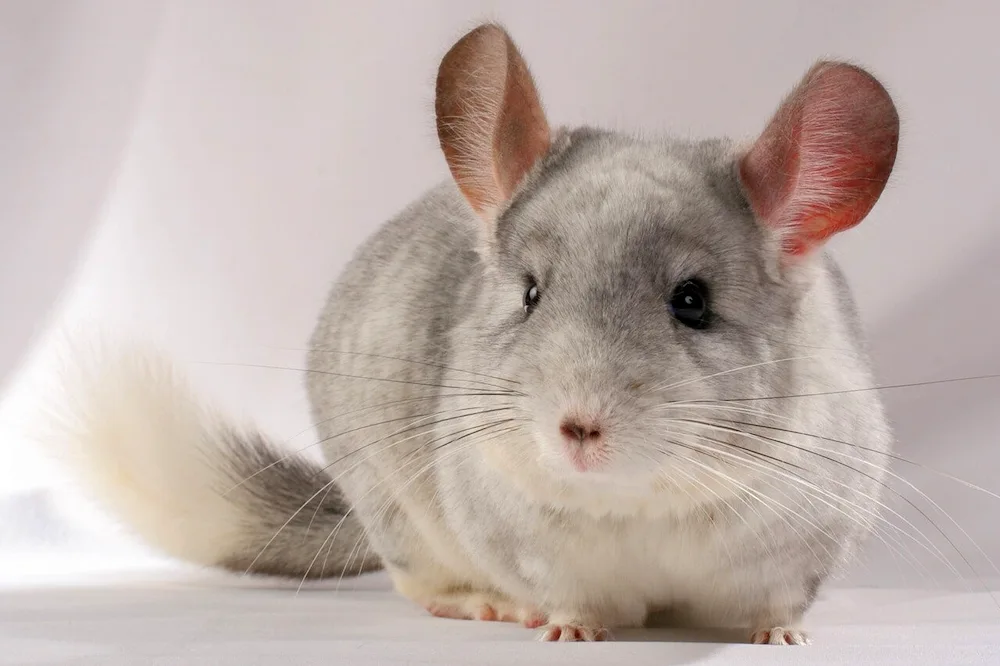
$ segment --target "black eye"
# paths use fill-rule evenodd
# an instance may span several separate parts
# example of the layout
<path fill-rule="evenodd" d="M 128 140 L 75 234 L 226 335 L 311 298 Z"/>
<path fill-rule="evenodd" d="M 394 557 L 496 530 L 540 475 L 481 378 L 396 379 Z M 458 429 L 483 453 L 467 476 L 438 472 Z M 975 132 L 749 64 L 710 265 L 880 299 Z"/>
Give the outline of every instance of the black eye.
<path fill-rule="evenodd" d="M 675 318 L 686 326 L 696 329 L 705 329 L 709 322 L 709 312 L 707 298 L 707 291 L 703 284 L 696 280 L 686 280 L 676 287 L 669 301 L 671 311 Z"/>
<path fill-rule="evenodd" d="M 526 314 L 530 314 L 532 310 L 536 307 L 540 297 L 539 289 L 534 282 L 530 282 L 529 285 L 525 291 L 523 297 L 523 307 Z"/>

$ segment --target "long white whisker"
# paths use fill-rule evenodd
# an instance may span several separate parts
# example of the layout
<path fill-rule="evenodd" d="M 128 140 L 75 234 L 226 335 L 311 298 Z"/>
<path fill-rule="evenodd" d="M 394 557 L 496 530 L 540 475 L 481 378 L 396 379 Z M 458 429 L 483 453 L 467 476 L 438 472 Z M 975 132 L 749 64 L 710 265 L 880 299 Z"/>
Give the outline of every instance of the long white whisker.
<path fill-rule="evenodd" d="M 474 439 L 457 448 L 437 457 L 432 456 L 430 460 L 416 472 L 400 487 L 390 491 L 390 496 L 373 515 L 372 524 L 376 524 L 384 512 L 413 482 L 442 461 L 461 452 L 474 445 L 481 444 L 483 441 Z M 414 463 L 418 463 L 420 459 L 415 459 L 405 463 L 367 490 L 358 502 L 372 492 L 386 481 Z M 469 434 L 474 435 L 505 424 L 507 422 L 492 422 Z M 519 425 L 506 427 L 498 433 L 492 433 L 494 437 L 518 429 Z M 432 452 L 440 448 L 453 444 L 457 439 L 435 447 Z M 337 590 L 346 572 L 346 564 L 338 582 Z M 352 556 L 358 545 L 359 541 L 350 552 Z"/>
<path fill-rule="evenodd" d="M 750 487 L 722 471 L 711 467 L 689 457 L 684 457 L 685 461 L 694 464 L 719 477 L 725 482 L 758 499 L 766 507 L 770 507 L 769 503 L 760 496 Z M 751 526 L 741 512 L 735 512 L 736 516 L 742 521 L 747 529 L 757 537 L 769 558 L 775 561 L 775 555 L 771 548 L 771 544 L 766 541 L 760 533 Z M 773 544 L 775 540 L 773 532 L 759 509 L 737 493 L 734 497 L 744 504 L 748 509 L 756 514 L 769 533 Z M 790 594 L 790 588 L 786 577 L 782 573 L 783 583 L 786 594 Z M 667 452 L 661 449 L 662 454 Z"/>
<path fill-rule="evenodd" d="M 748 433 L 742 430 L 723 426 L 713 425 L 709 427 L 739 435 L 767 444 L 772 443 L 781 444 L 797 450 L 807 452 L 836 464 L 871 479 L 901 499 L 914 509 L 934 527 L 937 532 L 943 536 L 950 546 L 973 572 L 979 575 L 968 559 L 951 539 L 926 513 L 907 498 L 884 482 L 843 462 L 818 453 L 814 450 L 789 442 L 752 433 Z M 927 542 L 932 543 L 932 541 L 910 521 L 884 503 L 873 498 L 868 498 L 903 521 L 909 526 L 917 531 Z M 883 467 L 875 465 L 876 469 L 885 472 L 889 471 Z M 850 488 L 850 486 L 838 481 L 834 481 L 845 488 Z M 954 574 L 959 575 L 956 568 Z M 979 546 L 973 541 L 973 545 Z"/>
<path fill-rule="evenodd" d="M 771 477 L 784 481 L 792 480 L 805 487 L 799 490 L 807 501 L 818 500 L 865 529 L 875 529 L 878 525 L 870 525 L 861 521 L 859 517 L 851 514 L 823 499 L 824 495 L 853 506 L 877 521 L 884 522 L 898 532 L 903 529 L 890 523 L 878 514 L 814 484 L 781 468 L 773 462 L 769 465 L 731 452 L 727 455 L 738 459 L 744 464 L 748 464 Z M 875 537 L 881 541 L 891 552 L 895 552 L 891 544 L 885 541 L 885 537 L 891 538 L 899 548 L 899 554 L 906 559 L 907 555 L 898 536 L 893 533 L 881 534 L 876 532 Z M 823 535 L 832 542 L 836 541 L 835 536 L 814 523 L 799 516 L 805 522 Z M 733 445 L 693 433 L 686 433 L 690 436 L 694 436 L 714 444 L 731 447 Z M 907 562 L 916 569 L 926 569 L 916 559 Z M 736 447 L 743 454 L 761 455 L 756 452 Z M 848 486 L 848 489 L 862 495 L 867 499 L 871 499 L 867 494 L 856 491 Z M 776 484 L 768 483 L 769 487 L 776 488 Z M 828 549 L 824 545 L 824 550 L 831 555 Z M 712 447 L 713 453 L 718 451 Z M 788 495 L 783 493 L 787 497 L 791 499 Z"/>
<path fill-rule="evenodd" d="M 306 579 L 309 572 L 315 564 L 324 547 L 330 539 L 335 538 L 350 513 L 353 512 L 355 506 L 376 488 L 380 486 L 401 470 L 411 463 L 404 463 L 400 468 L 386 476 L 373 486 L 352 504 L 338 522 L 321 544 L 317 550 L 317 552 L 306 571 L 300 584 L 298 590 L 300 590 Z M 458 433 L 463 432 L 469 429 L 464 429 L 459 431 L 445 434 L 442 438 L 451 436 Z M 350 470 L 344 472 L 333 479 L 335 483 L 342 475 Z M 350 559 L 345 565 L 345 570 L 350 563 Z M 394 442 L 391 446 L 396 446 L 399 442 Z M 417 462 L 417 460 L 413 460 L 412 462 Z M 341 578 L 344 576 L 342 572 Z M 494 423 L 489 424 L 493 425 Z"/>
<path fill-rule="evenodd" d="M 377 449 L 352 465 L 338 475 L 337 479 L 377 455 L 408 441 L 426 434 L 441 424 L 463 418 L 469 418 L 514 409 L 511 407 L 503 406 L 489 409 L 484 409 L 476 407 L 464 408 L 457 410 L 444 410 L 434 414 L 421 416 L 417 422 L 429 429 L 418 430 L 414 433 L 385 447 Z M 404 427 L 379 439 L 356 448 L 324 467 L 323 472 L 343 461 L 348 457 L 366 449 L 370 446 L 377 445 L 397 435 L 406 433 L 412 430 L 417 424 L 411 423 Z M 456 411 L 466 411 L 475 410 L 470 412 L 437 420 L 430 424 L 426 424 L 427 419 L 444 414 Z M 323 501 L 322 499 L 317 505 L 307 530 L 311 525 Z M 327 494 L 331 491 L 327 489 Z"/>
<path fill-rule="evenodd" d="M 367 429 L 389 424 L 395 422 L 444 414 L 453 411 L 461 411 L 454 409 L 450 409 L 428 414 L 408 415 L 366 424 L 327 437 L 321 438 L 304 447 L 286 454 L 258 470 L 226 490 L 223 495 L 227 495 L 260 474 L 289 459 L 313 447 L 335 439 Z M 313 429 L 308 428 L 299 433 L 296 437 Z M 350 414 L 353 412 L 345 412 L 334 418 Z M 371 408 L 363 408 L 355 411 L 364 411 Z M 316 424 L 318 425 L 327 421 L 327 419 Z M 464 409 L 476 409 L 475 407 L 463 408 Z"/>
<path fill-rule="evenodd" d="M 260 557 L 279 535 L 305 507 L 322 493 L 329 493 L 335 484 L 342 476 L 356 467 L 367 459 L 367 457 L 332 478 L 324 484 L 314 493 L 285 521 L 265 544 L 258 553 L 247 568 L 245 574 L 249 574 L 255 564 Z M 396 446 L 402 442 L 394 442 L 389 446 Z"/>
<path fill-rule="evenodd" d="M 824 479 L 835 483 L 855 493 L 860 494 L 869 500 L 898 517 L 909 527 L 915 531 L 923 541 L 918 540 L 913 535 L 885 519 L 876 512 L 865 508 L 840 495 L 812 484 L 797 476 L 786 473 L 788 480 L 805 486 L 814 492 L 821 493 L 840 502 L 844 502 L 856 509 L 860 510 L 862 514 L 878 520 L 882 520 L 893 529 L 897 530 L 936 557 L 956 575 L 960 575 L 957 569 L 938 547 L 918 528 L 910 521 L 889 507 L 879 500 L 859 491 L 844 483 L 831 478 Z M 717 449 L 713 449 L 714 453 L 736 458 L 759 469 L 770 471 L 774 469 L 757 461 Z M 867 529 L 869 525 L 864 523 L 860 523 L 857 516 L 850 515 L 841 508 L 829 503 L 821 497 L 817 497 L 831 508 L 850 520 Z M 712 424 L 707 424 L 691 420 L 690 425 L 713 428 Z M 709 440 L 728 446 L 733 446 L 716 440 Z M 731 432 L 723 428 L 716 428 L 727 432 Z M 737 434 L 751 436 L 737 431 Z M 688 433 L 696 436 L 696 433 Z"/>
<path fill-rule="evenodd" d="M 1000 574 L 1000 569 L 985 551 L 957 521 L 954 517 L 917 486 L 908 480 L 887 468 L 865 459 L 842 451 L 810 444 L 807 449 L 844 457 L 852 461 L 861 463 L 876 468 L 892 478 L 902 483 L 915 492 L 954 525 L 971 543 L 990 565 L 994 572 Z M 856 448 L 852 443 L 795 431 L 785 431 L 791 434 L 797 434 L 823 440 L 831 441 Z M 752 427 L 757 427 L 774 430 L 776 428 L 755 424 L 741 424 Z M 791 446 L 795 446 L 790 443 L 780 441 Z M 878 454 L 873 449 L 871 453 Z"/>
<path fill-rule="evenodd" d="M 809 519 L 799 514 L 770 496 L 763 496 L 772 501 L 769 506 L 768 502 L 763 503 L 773 509 L 776 506 L 782 509 L 787 513 L 795 516 L 811 527 L 831 540 L 835 540 L 831 534 Z M 801 534 L 788 520 L 777 511 L 774 512 L 802 540 L 804 545 L 809 549 L 814 558 L 817 562 L 821 560 L 808 542 Z M 757 491 L 746 484 L 735 480 L 730 475 L 726 475 L 725 480 L 730 483 L 735 483 L 746 492 L 751 493 L 761 501 L 762 495 Z M 674 442 L 677 446 L 690 446 L 697 450 L 706 451 L 706 447 L 688 442 L 681 444 Z M 706 438 L 694 433 L 678 433 L 696 437 L 710 441 Z M 779 491 L 790 501 L 792 497 L 783 491 Z M 829 558 L 833 556 L 824 544 L 824 551 L 825 549 Z M 762 521 L 766 523 L 761 515 Z M 689 457 L 684 460 L 691 460 Z"/>
<path fill-rule="evenodd" d="M 713 378 L 760 367 L 779 363 L 818 358 L 817 354 L 808 356 L 792 357 L 770 360 L 746 365 L 717 372 L 707 375 L 697 377 L 666 385 L 660 384 L 654 385 L 643 392 L 643 395 L 655 391 L 661 391 L 665 392 L 671 390 L 684 386 L 708 380 Z"/>

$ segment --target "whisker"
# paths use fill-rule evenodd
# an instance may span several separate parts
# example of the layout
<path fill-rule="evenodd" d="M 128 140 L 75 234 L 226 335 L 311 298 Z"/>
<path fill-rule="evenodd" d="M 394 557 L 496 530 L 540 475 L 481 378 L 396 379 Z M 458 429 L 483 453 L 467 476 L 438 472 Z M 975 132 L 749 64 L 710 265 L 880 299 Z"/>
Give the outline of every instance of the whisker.
<path fill-rule="evenodd" d="M 670 409 L 679 409 L 685 412 L 691 409 L 700 409 L 710 411 L 725 411 L 739 414 L 754 415 L 779 421 L 794 422 L 793 418 L 775 413 L 747 406 L 718 403 L 709 399 L 670 401 L 653 406 L 649 409 L 654 412 L 666 411 Z"/>
<path fill-rule="evenodd" d="M 817 525 L 811 521 L 808 521 L 808 525 L 814 529 L 821 532 L 830 539 L 833 540 L 832 536 L 818 525 Z M 804 538 L 793 528 L 793 531 L 796 531 L 797 535 L 801 537 L 804 543 L 813 555 L 816 560 L 819 561 L 819 559 L 815 552 L 812 549 L 811 545 L 806 542 Z M 692 433 L 686 433 L 690 436 L 694 436 L 707 441 L 711 441 L 717 443 L 722 443 L 707 437 L 702 436 L 698 434 Z M 779 503 L 775 502 L 775 504 L 784 509 L 788 512 L 793 515 L 797 515 L 801 520 L 809 520 L 804 517 L 800 515 L 794 514 L 789 508 L 784 506 Z M 735 480 L 736 479 L 731 479 L 734 482 L 739 484 L 743 488 L 744 492 L 748 492 L 751 490 L 750 487 Z M 740 450 L 745 453 L 757 453 L 738 447 L 733 447 Z M 791 497 L 783 491 L 780 492 L 787 498 L 785 499 L 791 500 Z M 832 555 L 824 544 L 824 550 L 826 550 L 828 556 Z M 685 445 L 674 442 L 673 443 L 680 446 L 685 447 Z M 793 527 L 789 524 L 788 524 L 786 519 L 786 523 L 789 527 Z M 726 475 L 727 480 L 728 479 L 732 478 Z M 739 455 L 735 457 L 739 459 Z M 686 461 L 690 459 L 685 458 Z M 684 434 L 683 432 L 678 434 Z M 773 500 L 775 498 L 769 498 Z M 763 516 L 761 516 L 761 517 L 763 521 Z M 700 450 L 704 450 L 703 448 Z"/>
<path fill-rule="evenodd" d="M 335 478 L 339 480 L 345 474 L 353 470 L 371 458 L 408 441 L 429 433 L 440 424 L 463 418 L 469 418 L 504 411 L 509 411 L 511 407 L 496 407 L 498 408 L 485 409 L 471 408 L 478 410 L 473 412 L 456 416 L 440 419 L 431 423 L 411 424 L 386 436 L 352 450 L 337 459 L 320 470 L 316 474 L 325 472 L 345 459 L 366 449 L 370 446 L 382 443 L 398 435 L 411 432 L 414 427 L 424 427 L 428 429 L 419 430 L 409 436 L 391 443 L 387 446 L 377 450 L 358 461 L 339 474 Z M 332 486 L 317 505 L 306 531 L 308 531 L 321 505 L 332 489 Z M 446 410 L 439 413 L 448 413 L 456 410 Z M 420 420 L 425 421 L 422 417 Z"/>
<path fill-rule="evenodd" d="M 330 436 L 319 439 L 302 448 L 289 452 L 253 473 L 225 491 L 222 496 L 227 495 L 258 475 L 291 458 L 309 449 L 335 439 L 367 429 L 389 424 L 395 422 L 449 413 L 455 409 L 450 409 L 428 414 L 409 415 L 367 424 L 346 430 Z M 358 412 L 365 411 L 374 407 L 367 407 L 362 409 L 348 411 L 317 423 L 317 425 L 334 420 L 336 418 Z M 308 428 L 299 433 L 296 437 L 312 429 Z M 476 407 L 460 408 L 461 409 L 477 409 Z M 402 403 L 407 401 L 394 401 L 394 403 Z"/>
<path fill-rule="evenodd" d="M 773 400 L 829 396 L 856 393 L 869 391 L 890 390 L 956 383 L 988 380 L 1000 378 L 1000 374 L 985 374 L 981 375 L 971 376 L 939 380 L 934 380 L 886 385 L 870 387 L 785 395 L 741 398 L 729 398 L 719 399 L 723 402 L 750 402 L 760 400 Z"/>
<path fill-rule="evenodd" d="M 250 563 L 244 572 L 244 576 L 249 575 L 257 561 L 280 534 L 308 504 L 319 496 L 323 492 L 334 485 L 335 481 L 331 479 L 305 501 L 278 529 L 264 545 L 255 557 Z"/>
<path fill-rule="evenodd" d="M 770 546 L 776 544 L 776 540 L 768 522 L 764 517 L 760 510 L 738 493 L 735 497 L 758 516 L 770 535 L 771 544 L 767 542 L 759 531 L 753 528 L 739 510 L 734 512 L 750 533 L 757 537 L 769 559 L 775 561 L 775 556 Z M 764 506 L 773 510 L 773 506 L 770 504 L 753 489 L 722 471 L 689 457 L 683 457 L 685 461 L 695 465 L 720 478 L 725 482 L 757 499 Z M 790 587 L 786 576 L 782 570 L 782 582 L 786 595 L 790 595 Z M 671 443 L 686 448 L 694 448 L 677 442 Z M 789 525 L 794 533 L 802 538 L 799 532 Z"/>
<path fill-rule="evenodd" d="M 335 538 L 335 535 L 346 520 L 347 516 L 352 512 L 359 502 L 376 488 L 383 484 L 400 470 L 392 472 L 373 486 L 356 501 L 349 508 L 341 518 L 328 536 L 321 544 L 317 551 L 316 555 L 311 562 L 304 575 L 302 581 L 299 586 L 300 590 L 308 576 L 308 575 L 322 551 L 323 547 L 332 536 Z M 330 481 L 334 484 L 338 480 L 351 469 L 349 469 L 336 476 Z M 442 435 L 442 438 L 457 434 L 453 432 Z M 399 442 L 393 442 L 388 448 L 398 445 Z M 375 453 L 371 455 L 378 455 Z M 350 562 L 346 563 L 349 565 Z"/>
<path fill-rule="evenodd" d="M 666 385 L 660 384 L 655 385 L 644 391 L 639 395 L 644 395 L 654 391 L 666 391 L 673 390 L 677 388 L 717 377 L 735 373 L 769 365 L 787 362 L 817 358 L 816 354 L 807 356 L 793 357 L 770 360 L 746 365 L 697 377 Z"/>
<path fill-rule="evenodd" d="M 817 450 L 843 456 L 855 461 L 876 467 L 893 478 L 903 483 L 928 502 L 957 528 L 970 542 L 996 573 L 1000 575 L 1000 569 L 985 551 L 957 521 L 951 514 L 946 511 L 923 491 L 910 481 L 888 469 L 859 457 L 824 447 L 815 447 Z M 803 432 L 749 423 L 732 422 L 741 425 L 779 431 L 833 442 L 854 447 L 852 443 Z M 900 457 L 882 453 L 888 457 L 895 459 Z M 983 490 L 989 494 L 999 498 L 996 494 Z M 871 450 L 872 453 L 880 453 L 876 450 Z M 779 440 L 783 443 L 793 446 L 789 443 Z M 936 470 L 925 468 L 933 472 Z M 902 459 L 906 462 L 912 461 Z"/>
<path fill-rule="evenodd" d="M 472 386 L 448 384 L 408 380 L 386 377 L 375 377 L 323 370 L 253 363 L 218 362 L 212 361 L 199 361 L 200 364 L 227 367 L 241 367 L 285 371 L 337 377 L 345 379 L 351 379 L 382 382 L 405 385 L 468 391 L 479 390 Z M 513 389 L 503 389 L 499 387 L 492 387 L 509 395 L 516 395 L 524 398 L 524 394 Z"/>
<path fill-rule="evenodd" d="M 681 474 L 687 481 L 699 485 L 703 491 L 709 494 L 709 499 L 725 507 L 727 511 L 723 513 L 728 527 L 730 523 L 730 514 L 736 512 L 734 507 L 723 496 L 692 474 L 690 474 L 680 466 L 674 466 L 669 471 L 665 469 L 661 470 L 661 475 L 690 497 L 693 505 L 699 505 L 693 493 L 671 479 L 669 473 Z M 729 546 L 727 539 L 720 539 L 732 569 L 736 570 L 736 564 Z M 645 456 L 658 466 L 662 463 L 651 455 Z M 660 451 L 668 457 L 679 457 L 670 452 Z M 711 518 L 707 508 L 702 508 L 707 517 Z M 719 526 L 709 519 L 709 523 L 719 530 Z"/>
<path fill-rule="evenodd" d="M 477 410 L 470 413 L 462 414 L 440 419 L 434 422 L 430 425 L 435 426 L 462 418 L 469 418 L 475 416 L 502 411 L 514 410 L 512 406 L 500 406 L 487 409 L 475 408 L 463 408 Z M 360 449 L 356 449 L 338 458 L 332 462 L 317 470 L 317 474 L 328 471 L 332 467 L 357 452 L 389 437 L 406 433 L 414 427 L 423 427 L 411 425 L 406 427 L 379 440 L 363 445 Z M 329 441 L 332 437 L 321 439 L 322 442 Z"/>
<path fill-rule="evenodd" d="M 856 469 L 845 463 L 821 454 L 805 450 L 821 458 L 842 466 L 851 471 L 864 476 L 875 482 L 881 487 L 899 497 L 917 511 L 948 540 L 950 544 L 969 566 L 971 570 L 975 570 L 957 547 L 926 513 L 921 510 L 907 498 L 899 493 L 889 485 L 871 475 Z M 960 575 L 957 569 L 937 546 L 918 528 L 910 521 L 883 502 L 860 491 L 836 479 L 826 478 L 825 480 L 836 484 L 860 495 L 902 520 L 926 542 L 932 544 L 938 555 L 946 565 L 950 567 L 955 575 Z M 697 425 L 766 442 L 785 444 L 793 448 L 800 448 L 790 443 L 761 436 L 739 430 L 704 422 L 686 420 L 692 424 Z M 845 501 L 849 501 L 829 491 L 815 487 L 831 496 Z M 720 441 L 718 443 L 731 446 L 731 444 Z M 753 453 L 760 455 L 766 455 L 759 452 Z"/>
<path fill-rule="evenodd" d="M 433 362 L 416 360 L 416 359 L 364 352 L 337 350 L 326 348 L 310 347 L 312 348 L 276 348 L 291 351 L 329 353 L 333 354 L 361 356 L 402 362 L 467 374 L 503 382 L 520 386 L 521 382 L 504 377 L 464 369 Z"/>
<path fill-rule="evenodd" d="M 482 442 L 474 440 L 437 458 L 432 456 L 429 462 L 419 469 L 400 487 L 390 490 L 390 495 L 373 515 L 371 523 L 376 524 L 388 506 L 394 501 L 417 479 L 430 470 L 442 460 L 459 453 L 471 446 Z M 432 448 L 428 453 L 432 454 L 444 447 L 453 445 L 459 441 L 505 424 L 510 421 L 495 421 L 465 433 Z M 419 460 L 412 460 L 401 465 L 366 491 L 355 503 L 359 502 L 392 477 Z M 350 558 L 341 573 L 336 589 L 338 589 L 350 562 Z M 359 540 L 352 549 L 350 555 L 352 556 L 358 546 Z M 518 428 L 518 425 L 503 431 L 504 432 Z M 458 433 L 449 433 L 446 437 L 454 435 Z"/>
<path fill-rule="evenodd" d="M 335 476 L 325 483 L 313 494 L 285 521 L 265 544 L 257 555 L 251 562 L 244 575 L 248 575 L 257 561 L 278 536 L 305 507 L 322 493 L 326 492 L 327 496 L 337 481 L 346 473 L 358 465 L 360 461 L 347 470 L 336 476 Z M 358 450 L 355 450 L 343 456 L 333 463 L 321 469 L 324 471 Z M 391 446 L 397 445 L 401 442 L 394 442 Z"/>
<path fill-rule="evenodd" d="M 391 504 L 397 500 L 402 493 L 415 481 L 430 471 L 443 460 L 450 458 L 474 446 L 479 445 L 515 431 L 521 427 L 518 425 L 506 427 L 491 433 L 485 438 L 478 438 L 465 443 L 454 450 L 448 452 L 439 457 L 432 457 L 428 463 L 414 473 L 401 487 L 390 490 L 390 495 L 381 505 L 374 515 L 381 520 Z M 487 425 L 474 432 L 469 433 L 435 447 L 430 453 L 454 444 L 466 437 L 480 435 L 498 426 L 504 425 L 504 422 L 496 422 Z M 416 461 L 412 461 L 400 466 L 396 473 Z M 357 541 L 352 551 L 352 556 L 358 545 Z M 341 581 L 343 578 L 345 569 L 341 575 Z"/>
<path fill-rule="evenodd" d="M 774 474 L 780 471 L 786 481 L 790 479 L 803 487 L 802 492 L 810 494 L 830 508 L 867 531 L 872 526 L 867 523 L 860 521 L 859 517 L 848 513 L 843 509 L 825 500 L 823 495 L 848 504 L 856 509 L 860 509 L 862 514 L 884 523 L 929 552 L 957 575 L 958 571 L 944 555 L 917 527 L 911 526 L 927 543 L 922 542 L 902 528 L 886 520 L 877 513 L 828 490 L 824 489 L 805 479 L 787 472 L 773 465 L 769 466 L 735 454 L 721 451 L 714 451 L 736 459 L 765 473 Z M 700 437 L 708 441 L 739 450 L 744 453 L 759 453 L 711 438 Z M 837 541 L 833 535 L 815 525 L 810 524 L 832 541 Z M 892 545 L 879 535 L 874 535 L 892 551 Z M 869 496 L 848 486 L 849 489 L 871 500 Z M 688 435 L 699 436 L 693 432 Z"/>
<path fill-rule="evenodd" d="M 752 425 L 756 427 L 825 440 L 834 443 L 842 444 L 859 450 L 886 457 L 892 460 L 913 466 L 982 493 L 994 499 L 1000 500 L 1000 494 L 947 473 L 922 464 L 890 451 L 882 451 L 859 444 L 790 429 L 786 429 L 758 424 L 751 424 L 736 421 L 732 422 L 744 425 Z M 902 477 L 897 477 L 902 481 L 909 483 Z M 839 453 L 843 456 L 848 454 Z"/>

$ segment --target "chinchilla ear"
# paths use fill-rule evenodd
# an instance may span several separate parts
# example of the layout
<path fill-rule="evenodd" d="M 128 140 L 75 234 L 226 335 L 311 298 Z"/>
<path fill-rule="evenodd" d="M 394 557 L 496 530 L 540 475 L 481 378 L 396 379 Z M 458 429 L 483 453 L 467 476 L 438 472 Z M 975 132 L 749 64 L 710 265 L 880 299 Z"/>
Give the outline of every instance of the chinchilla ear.
<path fill-rule="evenodd" d="M 485 24 L 469 32 L 450 49 L 440 64 L 436 86 L 436 123 L 440 144 L 455 182 L 475 212 L 491 227 L 495 223 L 496 213 L 512 196 L 515 190 L 535 163 L 549 151 L 551 132 L 529 71 L 517 48 L 505 30 L 496 24 Z"/>
<path fill-rule="evenodd" d="M 887 91 L 871 74 L 856 66 L 835 62 L 820 62 L 814 66 L 782 104 L 762 134 L 740 160 L 739 175 L 745 193 L 758 220 L 775 234 L 785 261 L 807 255 L 833 235 L 857 225 L 866 217 L 881 195 L 894 165 L 899 134 L 899 120 L 895 106 Z"/>

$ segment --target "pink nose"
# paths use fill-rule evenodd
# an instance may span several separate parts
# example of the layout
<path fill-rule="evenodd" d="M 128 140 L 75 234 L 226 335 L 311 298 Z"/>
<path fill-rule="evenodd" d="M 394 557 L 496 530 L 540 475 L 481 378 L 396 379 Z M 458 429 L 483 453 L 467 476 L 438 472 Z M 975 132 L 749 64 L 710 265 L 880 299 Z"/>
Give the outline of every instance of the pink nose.
<path fill-rule="evenodd" d="M 599 426 L 595 423 L 575 418 L 565 418 L 560 426 L 560 432 L 569 443 L 581 445 L 594 442 L 601 438 L 601 431 Z"/>

